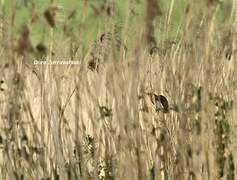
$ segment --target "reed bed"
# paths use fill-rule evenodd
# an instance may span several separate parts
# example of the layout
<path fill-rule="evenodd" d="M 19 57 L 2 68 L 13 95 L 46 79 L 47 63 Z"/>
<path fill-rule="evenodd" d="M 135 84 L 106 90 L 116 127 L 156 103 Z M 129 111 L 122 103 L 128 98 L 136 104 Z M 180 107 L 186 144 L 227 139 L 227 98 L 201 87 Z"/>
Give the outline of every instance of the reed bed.
<path fill-rule="evenodd" d="M 76 25 L 76 13 L 79 9 L 68 11 L 64 10 L 62 5 L 54 2 L 39 12 L 32 1 L 27 6 L 31 19 L 21 24 L 19 30 L 15 34 L 18 1 L 13 1 L 11 14 L 4 10 L 5 4 L 1 0 L 0 43 L 1 70 L 0 83 L 0 146 L 1 150 L 0 165 L 0 179 L 43 179 L 93 179 L 110 180 L 114 179 L 139 180 L 236 180 L 237 144 L 237 109 L 236 105 L 237 93 L 237 58 L 236 0 L 226 3 L 213 0 L 189 1 L 185 4 L 177 27 L 172 27 L 173 20 L 177 15 L 175 9 L 178 2 L 172 0 L 165 6 L 163 1 L 149 0 L 145 1 L 124 1 L 123 14 L 119 14 L 119 2 L 111 0 L 107 0 L 98 5 L 89 1 L 82 2 L 85 15 L 81 16 L 80 25 Z M 148 94 L 163 95 L 168 99 L 170 109 L 167 113 L 157 110 Z M 86 18 L 91 16 L 100 24 L 95 35 L 89 34 L 91 25 Z M 36 37 L 33 26 L 38 23 L 44 27 L 43 40 Z M 51 64 L 56 61 L 72 61 L 76 64 Z M 221 7 L 225 8 L 223 20 L 218 19 Z"/>

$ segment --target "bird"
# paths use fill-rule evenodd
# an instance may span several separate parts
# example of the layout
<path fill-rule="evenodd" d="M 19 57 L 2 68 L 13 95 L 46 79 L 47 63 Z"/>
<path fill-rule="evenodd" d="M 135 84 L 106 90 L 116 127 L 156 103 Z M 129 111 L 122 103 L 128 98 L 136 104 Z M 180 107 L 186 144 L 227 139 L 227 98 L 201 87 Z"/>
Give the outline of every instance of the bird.
<path fill-rule="evenodd" d="M 155 105 L 156 111 L 160 111 L 164 113 L 168 113 L 169 111 L 169 103 L 166 97 L 162 95 L 157 95 L 153 93 L 148 93 L 148 94 L 150 97 L 152 104 L 154 104 Z"/>

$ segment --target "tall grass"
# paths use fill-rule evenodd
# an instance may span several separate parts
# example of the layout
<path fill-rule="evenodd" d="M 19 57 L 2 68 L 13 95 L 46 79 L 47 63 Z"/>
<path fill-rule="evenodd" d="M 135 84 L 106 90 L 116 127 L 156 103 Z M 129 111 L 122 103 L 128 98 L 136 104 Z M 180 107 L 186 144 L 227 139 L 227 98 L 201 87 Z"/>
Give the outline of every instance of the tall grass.
<path fill-rule="evenodd" d="M 236 179 L 237 145 L 237 120 L 236 101 L 237 97 L 236 60 L 236 0 L 225 2 L 207 0 L 186 2 L 181 14 L 181 20 L 173 27 L 176 9 L 179 3 L 171 0 L 165 6 L 164 1 L 149 0 L 145 1 L 132 0 L 120 5 L 117 1 L 109 0 L 98 3 L 84 1 L 81 9 L 63 10 L 62 4 L 51 3 L 41 11 L 35 11 L 36 21 L 26 20 L 16 34 L 15 32 L 19 1 L 11 1 L 12 13 L 5 12 L 5 1 L 1 1 L 0 42 L 1 72 L 0 81 L 0 142 L 1 146 L 0 171 L 0 179 L 114 179 L 187 180 L 199 179 L 219 180 L 223 179 L 232 180 Z M 148 95 L 153 93 L 164 95 L 168 100 L 171 109 L 167 114 L 157 110 Z M 65 60 L 80 61 L 78 65 L 34 65 L 34 59 L 49 62 Z M 39 25 L 43 30 L 40 38 L 34 38 L 34 27 Z M 26 9 L 33 13 L 34 1 L 29 1 Z M 77 11 L 85 11 L 86 15 L 82 16 L 78 26 Z M 95 20 L 98 24 L 96 30 L 89 29 Z M 118 10 L 123 6 L 123 11 Z"/>

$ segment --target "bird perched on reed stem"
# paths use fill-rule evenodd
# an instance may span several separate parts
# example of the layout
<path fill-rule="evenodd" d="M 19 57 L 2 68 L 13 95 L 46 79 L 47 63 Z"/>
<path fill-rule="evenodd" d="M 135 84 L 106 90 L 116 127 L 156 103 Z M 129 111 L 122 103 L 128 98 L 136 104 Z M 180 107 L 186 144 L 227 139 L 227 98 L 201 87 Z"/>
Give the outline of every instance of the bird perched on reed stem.
<path fill-rule="evenodd" d="M 151 100 L 152 104 L 154 104 L 156 109 L 156 111 L 160 111 L 164 113 L 168 113 L 169 111 L 169 103 L 166 97 L 162 95 L 157 95 L 153 93 L 148 93 L 149 96 Z"/>

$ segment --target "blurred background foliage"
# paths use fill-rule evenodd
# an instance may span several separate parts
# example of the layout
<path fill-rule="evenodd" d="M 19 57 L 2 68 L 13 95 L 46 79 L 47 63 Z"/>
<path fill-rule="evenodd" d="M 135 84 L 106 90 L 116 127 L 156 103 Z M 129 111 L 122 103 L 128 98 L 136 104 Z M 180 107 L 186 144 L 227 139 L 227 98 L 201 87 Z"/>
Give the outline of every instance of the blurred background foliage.
<path fill-rule="evenodd" d="M 54 38 L 57 39 L 72 38 L 75 40 L 79 40 L 83 36 L 83 42 L 80 42 L 85 46 L 94 39 L 101 33 L 111 31 L 111 29 L 105 25 L 109 23 L 115 23 L 116 30 L 119 36 L 120 34 L 128 13 L 130 14 L 128 21 L 129 23 L 127 34 L 131 36 L 139 25 L 143 26 L 144 22 L 144 18 L 146 11 L 146 0 L 129 0 L 131 1 L 123 0 L 115 1 L 114 5 L 115 9 L 109 9 L 106 5 L 107 1 L 103 0 L 67 0 L 69 1 L 61 0 L 46 0 L 42 1 L 36 0 L 13 0 L 7 1 L 1 0 L 1 9 L 2 11 L 1 16 L 8 20 L 9 30 L 8 32 L 14 36 L 19 32 L 22 25 L 27 24 L 30 26 L 32 42 L 35 46 L 39 42 L 44 41 L 44 42 L 49 40 L 50 28 L 44 16 L 44 12 L 50 7 L 55 7 L 57 8 L 55 17 L 56 25 L 54 29 Z M 164 35 L 169 38 L 176 37 L 182 24 L 185 12 L 190 4 L 196 1 L 180 0 L 178 2 L 170 0 L 162 0 L 159 2 L 162 14 L 156 20 L 157 25 L 155 30 L 155 34 L 158 39 L 165 38 Z M 232 6 L 231 4 L 232 0 L 227 0 L 223 1 L 219 1 L 220 5 L 217 11 L 216 18 L 220 25 L 229 18 Z M 172 7 L 170 22 L 169 26 L 164 25 L 166 24 L 169 11 Z M 203 3 L 203 1 L 198 1 L 197 4 Z M 167 32 L 167 27 L 169 27 Z"/>

